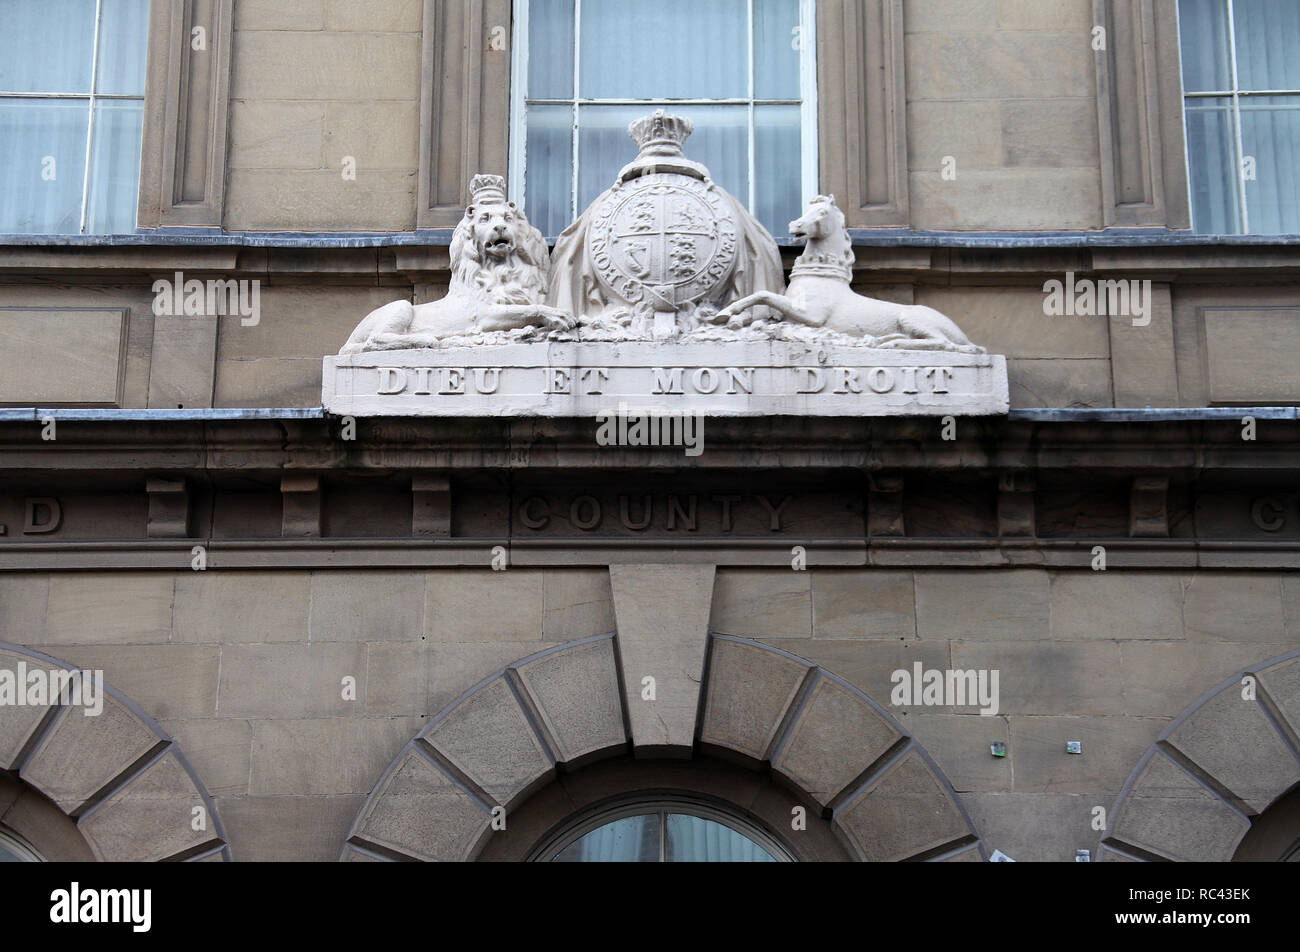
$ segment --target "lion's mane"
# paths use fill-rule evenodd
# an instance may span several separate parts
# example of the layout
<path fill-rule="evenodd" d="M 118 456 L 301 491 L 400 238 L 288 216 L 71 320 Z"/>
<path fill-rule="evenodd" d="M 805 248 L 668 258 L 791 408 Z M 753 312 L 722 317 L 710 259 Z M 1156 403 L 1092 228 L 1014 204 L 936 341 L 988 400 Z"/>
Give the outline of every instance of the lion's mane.
<path fill-rule="evenodd" d="M 451 278 L 449 283 L 448 298 L 460 293 L 487 299 L 494 304 L 530 304 L 545 299 L 549 286 L 550 261 L 548 248 L 542 234 L 516 209 L 512 225 L 514 249 L 505 260 L 489 258 L 476 244 L 473 223 L 468 213 L 455 228 L 450 245 Z"/>

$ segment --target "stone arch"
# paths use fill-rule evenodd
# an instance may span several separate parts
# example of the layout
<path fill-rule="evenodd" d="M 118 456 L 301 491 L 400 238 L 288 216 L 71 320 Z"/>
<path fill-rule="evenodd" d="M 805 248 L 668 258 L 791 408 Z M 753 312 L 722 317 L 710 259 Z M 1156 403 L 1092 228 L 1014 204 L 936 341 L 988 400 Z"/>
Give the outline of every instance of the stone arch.
<path fill-rule="evenodd" d="M 1140 759 L 1115 802 L 1101 850 L 1103 860 L 1140 861 L 1229 861 L 1256 817 L 1300 782 L 1300 651 L 1294 651 L 1247 668 L 1215 687 L 1178 716 Z M 1247 677 L 1254 693 L 1247 691 Z"/>
<path fill-rule="evenodd" d="M 100 861 L 230 860 L 225 830 L 209 794 L 174 740 L 140 708 L 110 685 L 103 685 L 103 711 L 93 716 L 70 705 L 0 704 L 0 770 L 7 771 L 48 800 L 72 821 L 94 857 Z M 38 651 L 0 642 L 0 670 L 82 670 Z M 204 828 L 195 831 L 193 822 L 201 816 Z M 202 807 L 205 815 L 195 815 L 194 808 Z"/>
<path fill-rule="evenodd" d="M 556 776 L 595 760 L 630 753 L 631 734 L 613 633 L 565 643 L 517 661 L 476 685 L 436 716 L 400 753 L 383 774 L 358 814 L 343 850 L 342 860 L 473 860 L 489 839 L 494 807 L 509 812 Z M 695 738 L 697 751 L 770 768 L 774 776 L 819 807 L 852 857 L 863 860 L 983 860 L 986 855 L 973 826 L 945 777 L 922 747 L 880 706 L 842 678 L 788 652 L 732 635 L 711 634 Z"/>

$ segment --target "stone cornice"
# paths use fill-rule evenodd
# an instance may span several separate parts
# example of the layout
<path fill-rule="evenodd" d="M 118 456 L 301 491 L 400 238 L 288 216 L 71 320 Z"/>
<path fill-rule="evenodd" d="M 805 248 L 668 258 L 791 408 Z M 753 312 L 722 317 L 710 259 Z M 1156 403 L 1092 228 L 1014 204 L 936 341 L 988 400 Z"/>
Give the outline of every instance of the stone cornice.
<path fill-rule="evenodd" d="M 867 567 L 910 569 L 941 568 L 1036 568 L 1090 571 L 1096 545 L 1105 547 L 1108 569 L 1184 571 L 1209 570 L 1300 569 L 1300 542 L 1291 540 L 1272 542 L 1228 540 L 1030 539 L 981 540 L 920 538 L 862 539 L 783 535 L 778 539 L 719 537 L 600 537 L 397 539 L 230 540 L 199 537 L 162 541 L 81 541 L 0 544 L 0 571 L 85 570 L 155 570 L 192 571 L 193 546 L 204 547 L 207 570 L 446 568 L 485 568 L 492 562 L 494 546 L 507 548 L 512 568 L 599 567 L 622 563 L 692 563 L 789 569 L 793 543 L 804 546 L 808 568 Z"/>
<path fill-rule="evenodd" d="M 939 419 L 895 418 L 713 418 L 705 421 L 704 454 L 686 458 L 679 447 L 618 447 L 597 445 L 593 419 L 358 418 L 355 440 L 342 440 L 341 421 L 318 410 L 0 410 L 0 472 L 57 471 L 107 473 L 298 471 L 323 473 L 443 470 L 718 472 L 737 470 L 806 470 L 1027 472 L 1037 470 L 1158 473 L 1188 478 L 1204 473 L 1294 472 L 1300 469 L 1300 428 L 1295 407 L 1144 410 L 1021 410 L 1004 417 L 960 419 L 955 440 L 942 440 Z M 1242 418 L 1256 418 L 1256 439 L 1242 440 Z M 41 440 L 43 418 L 57 421 L 57 439 Z"/>
<path fill-rule="evenodd" d="M 1238 277 L 1284 282 L 1300 280 L 1300 236 L 1206 236 L 1184 232 L 1120 229 L 1092 232 L 922 232 L 905 229 L 851 230 L 857 260 L 852 273 L 860 281 L 912 280 L 923 283 L 959 282 L 969 275 L 998 276 L 1012 283 L 1038 283 L 1069 270 L 1079 274 L 1123 272 L 1162 281 L 1200 282 Z M 232 277 L 328 277 L 331 284 L 399 284 L 414 280 L 446 280 L 449 229 L 377 234 L 230 233 L 188 230 L 108 236 L 0 236 L 0 274 L 8 283 L 57 275 L 72 280 L 117 281 L 181 271 Z M 801 250 L 783 237 L 778 240 L 787 271 Z"/>

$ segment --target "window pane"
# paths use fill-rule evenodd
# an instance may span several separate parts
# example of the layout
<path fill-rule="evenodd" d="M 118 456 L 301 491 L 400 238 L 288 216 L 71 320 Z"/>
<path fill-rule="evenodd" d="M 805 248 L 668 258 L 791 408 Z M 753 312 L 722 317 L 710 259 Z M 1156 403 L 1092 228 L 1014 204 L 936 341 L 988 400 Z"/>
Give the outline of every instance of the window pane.
<path fill-rule="evenodd" d="M 556 855 L 553 862 L 659 862 L 659 818 L 657 813 L 620 819 L 588 833 Z"/>
<path fill-rule="evenodd" d="M 97 101 L 92 150 L 91 176 L 87 217 L 87 231 L 93 233 L 119 234 L 135 232 L 142 133 L 142 102 L 131 100 Z"/>
<path fill-rule="evenodd" d="M 37 92 L 89 93 L 94 33 L 95 0 L 41 0 L 34 2 L 19 0 L 0 0 L 0 91 Z"/>
<path fill-rule="evenodd" d="M 1241 122 L 1243 155 L 1254 158 L 1255 180 L 1246 177 L 1245 188 L 1250 232 L 1260 234 L 1300 234 L 1300 195 L 1297 188 L 1300 171 L 1300 97 L 1245 97 L 1241 101 Z"/>
<path fill-rule="evenodd" d="M 627 133 L 629 122 L 653 110 L 643 106 L 581 106 L 579 110 L 579 179 L 578 208 L 579 214 L 602 192 L 611 186 L 618 171 L 635 157 L 638 149 Z M 688 149 L 693 140 L 688 140 Z"/>
<path fill-rule="evenodd" d="M 530 223 L 548 237 L 555 237 L 572 222 L 570 203 L 572 184 L 572 108 L 568 106 L 529 106 L 527 110 L 527 127 L 524 211 Z"/>
<path fill-rule="evenodd" d="M 748 106 L 691 106 L 676 110 L 694 121 L 695 130 L 684 146 L 687 156 L 706 165 L 714 181 L 737 198 L 744 207 L 749 206 L 748 127 Z"/>
<path fill-rule="evenodd" d="M 754 0 L 755 60 L 755 96 L 760 99 L 800 99 L 800 53 L 795 47 L 795 30 L 800 24 L 798 0 Z"/>
<path fill-rule="evenodd" d="M 97 93 L 112 95 L 144 95 L 147 31 L 149 0 L 102 0 Z"/>
<path fill-rule="evenodd" d="M 723 824 L 698 817 L 680 814 L 669 814 L 667 818 L 665 856 L 667 862 L 776 862 L 775 858 L 753 841 Z"/>
<path fill-rule="evenodd" d="M 40 858 L 34 851 L 20 842 L 0 831 L 0 863 L 7 862 L 39 862 Z"/>
<path fill-rule="evenodd" d="M 1300 89 L 1300 5 L 1293 0 L 1235 0 L 1234 13 L 1238 78 L 1239 88 L 1245 90 L 1275 90 Z"/>
<path fill-rule="evenodd" d="M 706 165 L 717 183 L 747 205 L 748 195 L 748 128 L 747 107 L 743 106 L 688 106 L 673 111 L 693 119 L 695 130 L 684 146 L 687 156 Z M 645 106 L 582 106 L 579 110 L 579 212 L 613 183 L 618 171 L 635 157 L 638 149 L 627 133 L 628 123 L 651 110 Z"/>
<path fill-rule="evenodd" d="M 582 0 L 580 93 L 583 98 L 647 99 L 652 98 L 742 98 L 748 95 L 747 0 L 656 0 L 650 3 L 630 3 L 625 0 Z"/>
<path fill-rule="evenodd" d="M 1184 87 L 1185 91 L 1225 91 L 1231 89 L 1227 11 L 1227 0 L 1180 0 L 1179 8 L 1180 24 L 1180 39 Z"/>
<path fill-rule="evenodd" d="M 1226 98 L 1195 98 L 1186 100 L 1186 117 L 1193 220 L 1194 229 L 1199 233 L 1232 234 L 1241 232 L 1237 187 L 1238 183 L 1230 99 Z"/>
<path fill-rule="evenodd" d="M 775 236 L 785 236 L 788 223 L 802 214 L 802 159 L 800 125 L 800 107 L 793 105 L 755 106 L 755 207 L 752 212 Z"/>
<path fill-rule="evenodd" d="M 0 169 L 4 169 L 4 185 L 0 190 L 0 233 L 79 233 L 89 100 L 41 100 L 0 98 Z"/>
<path fill-rule="evenodd" d="M 529 9 L 528 84 L 526 93 L 527 99 L 572 99 L 574 23 L 573 0 L 530 0 Z"/>

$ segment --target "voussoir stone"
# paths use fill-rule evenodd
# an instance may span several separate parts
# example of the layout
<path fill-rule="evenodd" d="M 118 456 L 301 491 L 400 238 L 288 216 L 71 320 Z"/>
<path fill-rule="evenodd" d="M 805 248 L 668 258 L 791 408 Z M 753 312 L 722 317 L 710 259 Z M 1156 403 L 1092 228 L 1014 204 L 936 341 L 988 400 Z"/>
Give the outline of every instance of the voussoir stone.
<path fill-rule="evenodd" d="M 1293 734 L 1300 735 L 1300 657 L 1294 657 L 1258 671 L 1257 676 L 1258 687 L 1267 694 L 1289 726 Z"/>
<path fill-rule="evenodd" d="M 822 805 L 826 804 L 882 755 L 902 736 L 901 732 L 855 691 L 837 678 L 820 673 L 772 766 Z"/>
<path fill-rule="evenodd" d="M 345 847 L 342 862 L 383 862 L 377 856 L 362 852 L 350 846 Z"/>
<path fill-rule="evenodd" d="M 1170 734 L 1168 742 L 1253 809 L 1260 811 L 1300 780 L 1300 763 L 1271 723 L 1259 701 L 1242 699 L 1242 686 L 1233 683 L 1204 703 Z"/>
<path fill-rule="evenodd" d="M 13 769 L 17 759 L 48 710 L 48 705 L 4 704 L 0 706 L 0 769 Z M 25 687 L 18 681 L 19 665 L 24 663 L 28 672 L 36 670 L 47 671 L 54 670 L 56 666 L 23 653 L 0 649 L 0 671 L 12 672 L 15 682 L 15 691 L 22 691 Z"/>
<path fill-rule="evenodd" d="M 833 822 L 865 861 L 900 861 L 942 846 L 970 834 L 969 825 L 944 784 L 919 751 L 914 746 L 882 774 L 872 780 L 866 788 L 836 811 Z"/>
<path fill-rule="evenodd" d="M 777 650 L 750 643 L 713 637 L 705 711 L 700 736 L 700 741 L 738 751 L 758 760 L 764 760 L 779 727 L 812 665 Z"/>
<path fill-rule="evenodd" d="M 597 639 L 552 651 L 513 667 L 537 708 L 538 715 L 555 744 L 558 760 L 568 762 L 624 745 L 626 740 L 612 636 Z"/>
<path fill-rule="evenodd" d="M 139 862 L 163 860 L 217 839 L 215 820 L 190 774 L 179 761 L 173 749 L 80 821 L 79 828 L 99 858 L 103 860 Z M 203 808 L 201 828 L 195 831 L 196 807 Z"/>
<path fill-rule="evenodd" d="M 505 676 L 499 676 L 480 688 L 422 731 L 420 735 L 498 804 L 507 806 L 532 788 L 535 783 L 553 772 L 553 762 L 518 702 Z"/>
<path fill-rule="evenodd" d="M 83 708 L 69 706 L 55 722 L 46 737 L 21 772 L 22 778 L 40 790 L 65 812 L 71 813 L 162 741 L 155 731 L 117 699 L 105 693 L 102 713 L 92 716 Z"/>
<path fill-rule="evenodd" d="M 409 749 L 404 758 L 373 793 L 356 824 L 354 835 L 368 842 L 387 847 L 416 858 L 428 861 L 461 861 L 467 859 L 488 826 L 490 815 L 486 809 L 424 756 Z"/>
<path fill-rule="evenodd" d="M 1196 861 L 1229 861 L 1241 838 L 1249 828 L 1251 822 L 1204 787 L 1165 756 L 1157 752 L 1151 758 L 1117 811 L 1112 828 L 1114 838 L 1173 860 Z"/>
<path fill-rule="evenodd" d="M 975 846 L 969 848 L 948 856 L 941 860 L 943 862 L 984 862 L 984 859 L 980 852 L 979 848 Z"/>
<path fill-rule="evenodd" d="M 1103 862 L 1142 862 L 1140 860 L 1115 850 L 1103 844 L 1098 851 L 1098 861 Z"/>

